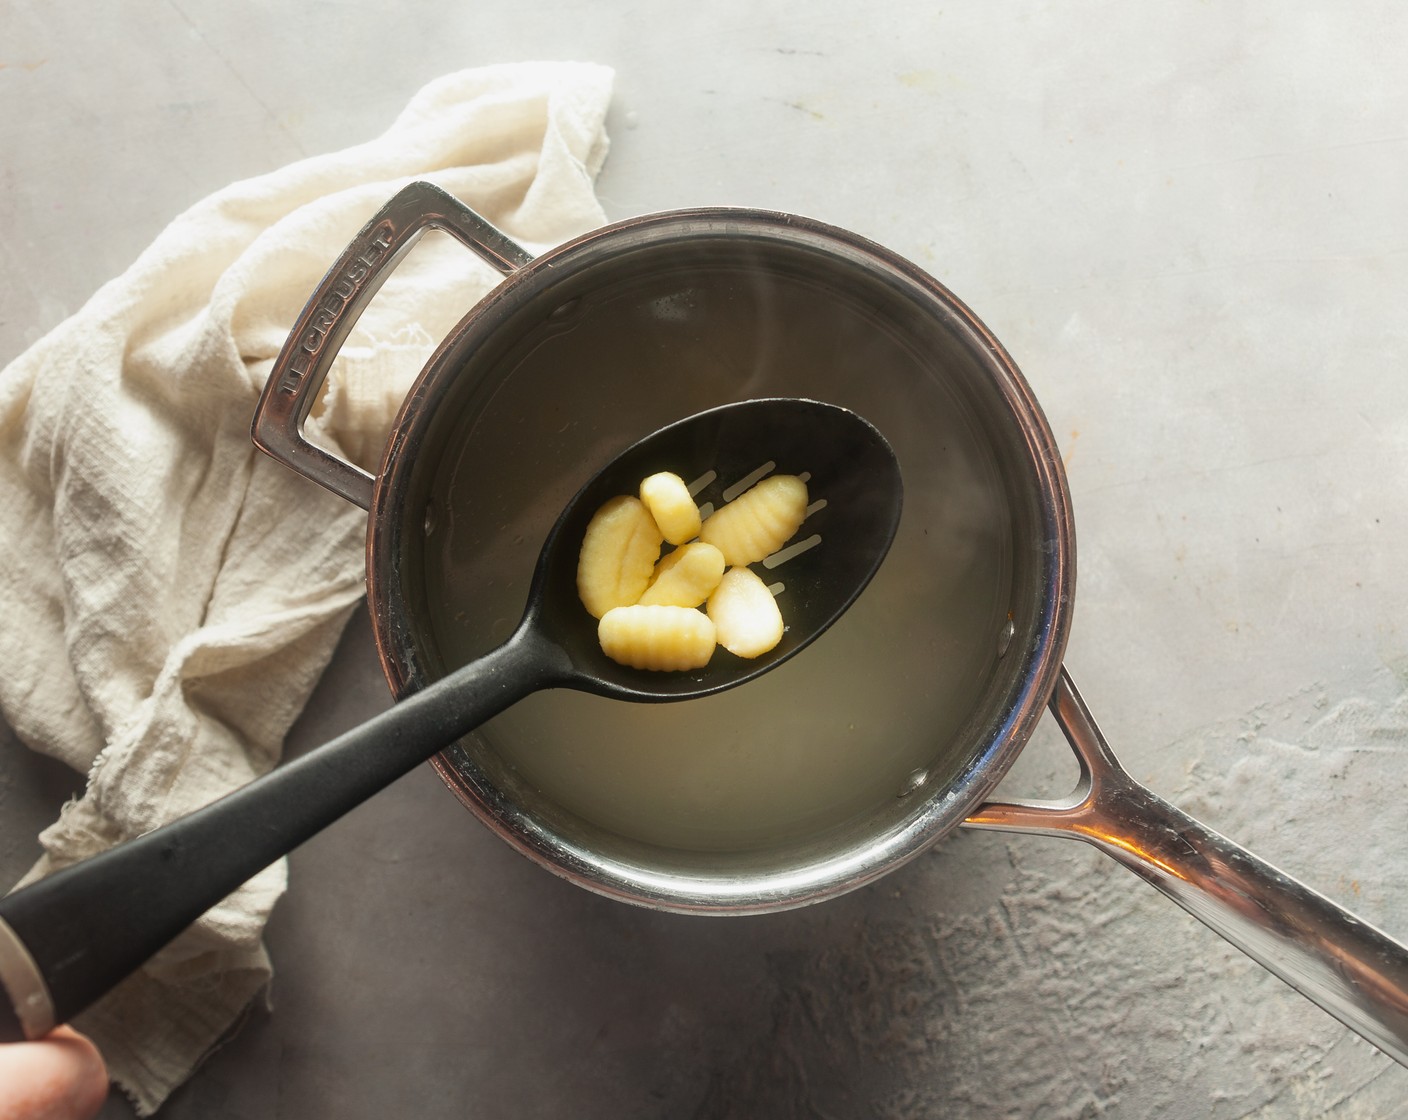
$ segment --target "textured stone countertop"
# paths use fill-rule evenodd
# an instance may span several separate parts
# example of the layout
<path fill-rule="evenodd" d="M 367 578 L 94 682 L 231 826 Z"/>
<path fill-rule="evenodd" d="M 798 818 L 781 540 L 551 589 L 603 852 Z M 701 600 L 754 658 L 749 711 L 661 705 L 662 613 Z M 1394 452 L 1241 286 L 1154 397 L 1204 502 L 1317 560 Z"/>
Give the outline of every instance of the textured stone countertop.
<path fill-rule="evenodd" d="M 225 183 L 375 135 L 426 80 L 466 65 L 570 57 L 616 68 L 611 149 L 598 192 L 611 218 L 691 204 L 737 203 L 800 212 L 863 233 L 923 265 L 977 311 L 1024 369 L 1056 432 L 1070 477 L 1080 535 L 1078 604 L 1067 664 L 1128 769 L 1162 795 L 1398 936 L 1408 938 L 1408 587 L 1408 69 L 1401 65 L 1408 15 L 1394 3 L 954 4 L 775 3 L 446 5 L 117 0 L 100 6 L 0 0 L 0 363 L 17 355 L 124 268 L 177 212 Z M 651 913 L 590 896 L 538 870 L 488 835 L 423 767 L 299 851 L 267 937 L 277 970 L 273 1013 L 257 1012 L 162 1111 L 178 1118 L 545 1117 L 1215 1117 L 1408 1117 L 1408 1074 L 1092 848 L 1059 840 L 963 831 L 881 882 L 826 905 L 771 917 L 712 921 Z M 78 780 L 0 733 L 0 863 L 10 883 L 36 856 L 34 836 Z M 301 750 L 387 704 L 367 621 L 358 615 L 289 746 Z M 1004 787 L 1009 794 L 1065 793 L 1076 768 L 1049 719 Z M 103 1116 L 132 1115 L 115 1095 Z"/>

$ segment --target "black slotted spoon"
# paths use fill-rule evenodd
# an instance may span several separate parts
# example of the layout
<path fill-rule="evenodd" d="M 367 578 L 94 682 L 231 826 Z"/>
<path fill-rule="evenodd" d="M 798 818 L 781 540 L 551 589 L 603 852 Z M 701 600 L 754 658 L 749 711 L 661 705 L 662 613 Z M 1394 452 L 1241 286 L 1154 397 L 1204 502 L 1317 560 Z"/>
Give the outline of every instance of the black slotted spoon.
<path fill-rule="evenodd" d="M 40 1037 L 86 1008 L 244 882 L 404 774 L 535 690 L 562 686 L 629 701 L 656 702 L 697 698 L 734 687 L 768 671 L 802 650 L 840 617 L 870 581 L 893 541 L 903 502 L 897 457 L 883 435 L 853 412 L 821 402 L 777 398 L 724 405 L 669 425 L 625 450 L 578 491 L 550 532 L 538 559 L 521 623 L 502 645 L 315 750 L 269 773 L 207 807 L 0 899 L 0 990 L 0 1042 Z M 603 501 L 638 489 L 641 479 L 659 471 L 712 478 L 694 498 L 721 505 L 724 490 L 770 461 L 777 473 L 806 474 L 813 502 L 803 531 L 820 542 L 791 554 L 778 571 L 786 630 L 777 648 L 747 661 L 718 648 L 706 669 L 653 674 L 610 661 L 598 646 L 595 621 L 577 599 L 575 576 L 579 548 L 588 521 Z"/>

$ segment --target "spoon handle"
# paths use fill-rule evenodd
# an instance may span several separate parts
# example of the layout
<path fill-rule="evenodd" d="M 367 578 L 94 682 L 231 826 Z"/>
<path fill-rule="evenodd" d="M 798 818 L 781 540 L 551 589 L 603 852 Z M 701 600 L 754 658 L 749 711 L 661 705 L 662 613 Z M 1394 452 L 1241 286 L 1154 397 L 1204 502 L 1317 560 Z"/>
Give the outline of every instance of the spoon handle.
<path fill-rule="evenodd" d="M 558 681 L 556 648 L 522 628 L 502 646 L 336 738 L 192 814 L 51 875 L 0 900 L 0 995 L 0 1042 L 40 1037 L 89 1006 L 206 912 L 265 867 L 440 750 L 534 690 Z"/>

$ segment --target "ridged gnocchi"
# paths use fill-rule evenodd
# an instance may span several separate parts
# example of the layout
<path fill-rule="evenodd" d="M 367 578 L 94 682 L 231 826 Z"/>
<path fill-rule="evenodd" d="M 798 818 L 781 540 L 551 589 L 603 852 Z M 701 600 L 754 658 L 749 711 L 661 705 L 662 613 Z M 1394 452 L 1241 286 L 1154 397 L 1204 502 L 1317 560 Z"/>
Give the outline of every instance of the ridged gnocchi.
<path fill-rule="evenodd" d="M 603 651 L 615 661 L 637 669 L 667 671 L 677 671 L 701 668 L 709 662 L 716 647 L 715 624 L 706 614 L 689 607 L 638 604 L 613 608 L 602 617 L 598 625 L 598 636 Z"/>
<path fill-rule="evenodd" d="M 795 475 L 773 475 L 764 479 L 737 498 L 720 508 L 704 521 L 699 533 L 700 540 L 717 546 L 730 566 L 741 566 L 760 561 L 782 547 L 797 531 L 806 515 L 808 496 L 806 483 Z"/>
<path fill-rule="evenodd" d="M 675 473 L 661 472 L 647 477 L 640 485 L 639 496 L 656 521 L 666 541 L 673 545 L 681 545 L 698 536 L 701 525 L 700 512 L 682 478 Z"/>
<path fill-rule="evenodd" d="M 577 583 L 579 597 L 590 613 L 599 619 L 615 607 L 635 604 L 648 586 L 658 559 L 663 538 L 655 521 L 639 498 L 624 495 L 610 500 L 597 510 L 587 527 L 579 556 Z"/>
<path fill-rule="evenodd" d="M 660 559 L 656 566 L 651 582 L 639 600 L 642 605 L 669 605 L 695 608 L 704 603 L 719 584 L 725 572 L 725 562 L 722 553 L 714 546 L 699 540 L 682 545 Z"/>
<path fill-rule="evenodd" d="M 581 601 L 598 621 L 598 637 L 602 650 L 616 662 L 641 670 L 678 671 L 705 667 L 719 644 L 738 657 L 755 658 L 776 647 L 786 629 L 776 600 L 761 579 L 746 566 L 776 553 L 796 532 L 807 515 L 808 493 L 804 479 L 791 475 L 770 475 L 701 522 L 699 510 L 681 476 L 663 471 L 643 479 L 638 496 L 622 495 L 601 505 L 587 525 L 579 557 L 576 583 Z M 662 557 L 663 542 L 678 546 Z"/>

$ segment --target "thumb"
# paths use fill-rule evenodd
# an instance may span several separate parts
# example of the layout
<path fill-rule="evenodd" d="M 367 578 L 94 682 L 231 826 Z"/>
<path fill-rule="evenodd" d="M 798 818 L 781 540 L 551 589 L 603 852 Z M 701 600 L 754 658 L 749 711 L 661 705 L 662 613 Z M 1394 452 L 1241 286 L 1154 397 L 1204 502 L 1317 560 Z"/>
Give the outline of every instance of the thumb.
<path fill-rule="evenodd" d="M 89 1039 L 68 1027 L 60 1027 L 38 1041 L 0 1045 L 0 1120 L 90 1120 L 101 1108 L 107 1095 L 108 1078 L 102 1057 Z"/>

